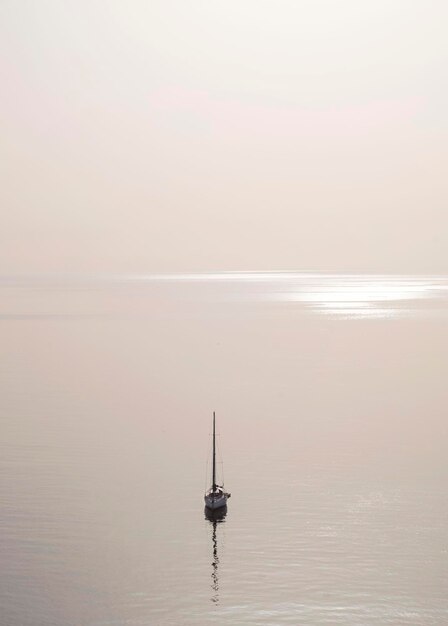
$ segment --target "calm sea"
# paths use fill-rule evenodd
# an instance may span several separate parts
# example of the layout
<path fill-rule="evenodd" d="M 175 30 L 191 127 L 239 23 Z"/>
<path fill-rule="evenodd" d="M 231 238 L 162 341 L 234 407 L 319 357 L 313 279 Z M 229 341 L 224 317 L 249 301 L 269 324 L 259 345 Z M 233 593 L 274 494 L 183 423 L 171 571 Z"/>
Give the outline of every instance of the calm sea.
<path fill-rule="evenodd" d="M 159 276 L 48 276 L 0 278 L 0 364 L 0 623 L 5 626 L 161 626 L 242 625 L 446 626 L 448 622 L 448 278 L 437 276 L 383 276 L 280 273 L 233 273 Z M 232 493 L 226 516 L 213 521 L 204 516 L 203 493 L 209 480 L 212 412 L 216 411 L 225 487 Z"/>

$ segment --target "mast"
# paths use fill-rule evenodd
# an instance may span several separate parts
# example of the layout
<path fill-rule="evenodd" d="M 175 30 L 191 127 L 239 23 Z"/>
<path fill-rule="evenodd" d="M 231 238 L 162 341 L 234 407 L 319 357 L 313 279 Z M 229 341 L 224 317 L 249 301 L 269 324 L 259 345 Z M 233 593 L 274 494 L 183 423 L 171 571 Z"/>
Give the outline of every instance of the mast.
<path fill-rule="evenodd" d="M 215 443 L 215 412 L 213 412 L 213 480 L 212 489 L 214 494 L 216 487 L 216 462 L 215 458 L 216 454 Z"/>

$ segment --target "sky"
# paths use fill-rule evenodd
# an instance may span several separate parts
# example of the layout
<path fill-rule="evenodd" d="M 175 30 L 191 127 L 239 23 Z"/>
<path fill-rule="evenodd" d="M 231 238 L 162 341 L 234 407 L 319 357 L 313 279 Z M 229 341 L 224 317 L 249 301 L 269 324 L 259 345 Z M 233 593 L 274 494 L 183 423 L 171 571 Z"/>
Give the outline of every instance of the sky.
<path fill-rule="evenodd" d="M 447 3 L 443 0 L 231 0 L 224 3 L 195 0 L 74 0 L 2 0 L 0 7 L 0 65 L 2 88 L 0 103 L 0 271 L 3 275 L 47 273 L 133 273 L 244 270 L 316 270 L 342 272 L 448 273 L 446 161 L 447 157 Z"/>

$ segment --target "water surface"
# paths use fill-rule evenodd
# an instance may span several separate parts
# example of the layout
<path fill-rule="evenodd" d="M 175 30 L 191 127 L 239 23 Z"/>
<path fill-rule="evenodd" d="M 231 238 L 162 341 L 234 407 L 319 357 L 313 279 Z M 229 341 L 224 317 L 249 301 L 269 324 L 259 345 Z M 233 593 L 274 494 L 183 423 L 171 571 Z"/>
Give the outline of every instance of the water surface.
<path fill-rule="evenodd" d="M 287 272 L 128 276 L 57 276 L 1 277 L 0 282 L 1 383 L 0 531 L 0 603 L 3 623 L 9 626 L 273 625 L 444 625 L 448 623 L 447 428 L 448 280 L 442 276 L 362 276 Z M 213 409 L 217 414 L 226 487 L 233 493 L 223 519 L 207 519 L 203 506 Z"/>

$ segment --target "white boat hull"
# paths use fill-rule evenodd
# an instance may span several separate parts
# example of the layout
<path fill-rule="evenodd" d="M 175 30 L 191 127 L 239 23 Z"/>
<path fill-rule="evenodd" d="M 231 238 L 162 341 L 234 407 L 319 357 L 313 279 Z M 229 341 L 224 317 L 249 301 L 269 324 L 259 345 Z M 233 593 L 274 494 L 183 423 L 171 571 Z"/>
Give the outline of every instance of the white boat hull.
<path fill-rule="evenodd" d="M 214 497 L 210 495 L 205 495 L 204 497 L 205 505 L 208 509 L 215 510 L 226 506 L 229 495 L 230 494 L 224 493 L 218 497 Z"/>

